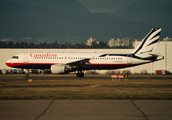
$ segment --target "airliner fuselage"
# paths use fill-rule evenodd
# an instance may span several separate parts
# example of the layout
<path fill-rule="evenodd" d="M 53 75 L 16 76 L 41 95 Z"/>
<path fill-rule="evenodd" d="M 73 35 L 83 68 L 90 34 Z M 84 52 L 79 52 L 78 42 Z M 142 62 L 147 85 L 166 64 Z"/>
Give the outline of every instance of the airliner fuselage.
<path fill-rule="evenodd" d="M 11 60 L 8 60 L 5 64 L 11 67 L 27 69 L 50 69 L 51 67 L 51 65 L 62 64 L 72 63 L 78 61 L 80 61 L 86 59 L 90 59 L 89 62 L 85 63 L 82 67 L 82 70 L 99 69 L 116 69 L 128 67 L 146 63 L 153 61 L 151 60 L 143 60 L 140 58 L 133 56 L 135 55 L 129 54 L 119 54 L 97 53 L 24 53 L 13 56 Z M 77 62 L 76 65 L 77 67 Z"/>
<path fill-rule="evenodd" d="M 63 74 L 68 73 L 73 71 L 77 71 L 77 76 L 79 77 L 83 77 L 84 75 L 82 71 L 85 70 L 100 69 L 98 70 L 115 69 L 124 68 L 139 65 L 148 63 L 156 61 L 163 59 L 163 57 L 153 53 L 153 50 L 157 43 L 160 35 L 161 28 L 153 28 L 143 40 L 141 43 L 133 52 L 124 54 L 126 53 L 121 54 L 117 53 L 23 53 L 13 56 L 10 60 L 6 61 L 6 65 L 12 67 L 16 68 L 29 69 L 50 69 L 51 73 L 58 74 Z"/>

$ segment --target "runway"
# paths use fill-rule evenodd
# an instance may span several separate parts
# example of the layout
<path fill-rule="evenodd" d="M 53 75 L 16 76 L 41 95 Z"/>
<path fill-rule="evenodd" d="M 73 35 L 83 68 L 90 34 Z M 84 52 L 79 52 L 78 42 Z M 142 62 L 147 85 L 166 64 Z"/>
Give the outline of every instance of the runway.
<path fill-rule="evenodd" d="M 62 75 L 56 74 L 58 75 L 54 74 L 30 74 L 28 78 L 26 78 L 24 74 L 15 74 L 17 75 L 12 74 L 9 74 L 5 75 L 1 75 L 0 77 L 0 81 L 9 81 L 22 80 L 26 80 L 30 79 L 37 80 L 83 80 L 88 79 L 86 80 L 99 79 L 109 79 L 110 77 L 110 75 L 103 75 L 103 77 L 98 75 L 85 75 L 85 77 L 76 77 L 76 75 L 74 74 L 68 74 Z"/>
<path fill-rule="evenodd" d="M 160 100 L 19 100 L 21 101 L 16 100 L 8 101 L 3 100 L 1 101 L 0 102 L 0 119 L 3 120 L 115 120 L 113 119 L 120 120 L 168 120 L 172 119 L 172 101 Z"/>
<path fill-rule="evenodd" d="M 111 79 L 111 74 L 107 75 L 109 74 L 102 75 L 98 74 L 86 74 L 85 77 L 76 77 L 76 75 L 74 74 L 57 75 L 55 74 L 30 74 L 30 75 L 27 79 L 24 74 L 7 74 L 5 75 L 0 75 L 0 81 L 7 81 L 24 80 L 32 79 L 35 80 L 94 80 L 92 79 L 97 80 L 103 80 L 107 79 L 107 80 Z M 172 75 L 128 75 L 128 79 L 136 80 L 137 79 L 158 79 L 156 80 L 165 79 L 172 79 Z"/>
<path fill-rule="evenodd" d="M 74 75 L 32 75 L 28 78 L 25 78 L 24 75 L 0 75 L 0 80 L 2 85 L 1 90 L 3 90 L 0 97 L 5 99 L 0 101 L 0 120 L 63 120 L 124 120 L 167 120 L 172 119 L 172 101 L 170 100 L 131 100 L 128 98 L 135 99 L 135 96 L 129 95 L 134 93 L 136 90 L 138 95 L 142 94 L 143 90 L 141 85 L 138 85 L 138 89 L 129 89 L 117 88 L 116 90 L 115 85 L 107 86 L 113 84 L 117 84 L 119 83 L 111 80 L 110 75 L 87 75 L 83 78 L 78 78 Z M 129 76 L 129 82 L 131 78 L 133 81 L 132 86 L 134 82 L 142 79 L 142 82 L 151 80 L 157 83 L 157 81 L 164 81 L 163 79 L 171 79 L 171 76 Z M 163 89 L 157 89 L 160 91 L 154 91 L 153 92 L 154 88 L 149 88 L 148 91 L 150 92 L 145 98 L 149 98 L 149 94 L 152 95 L 151 93 L 155 93 L 162 99 L 164 94 L 158 94 L 163 92 L 166 93 L 166 96 L 170 96 L 171 88 L 167 89 L 165 84 Z M 48 81 L 47 84 L 51 83 L 49 80 L 53 80 L 52 84 L 57 84 L 57 85 L 61 82 L 65 83 L 66 87 L 62 89 L 60 88 L 52 88 L 49 86 L 42 86 L 42 82 Z M 117 98 L 113 100 L 96 100 L 90 99 L 97 97 L 97 98 L 108 97 L 104 95 L 119 96 L 119 98 L 123 98 L 123 96 L 132 96 L 130 97 L 126 97 L 126 100 L 118 100 Z M 89 100 L 60 100 L 56 99 L 62 97 L 63 99 L 67 96 L 73 99 L 78 97 L 80 98 L 84 97 L 90 94 L 92 94 L 91 98 L 88 96 Z M 85 82 L 83 87 L 78 88 L 66 88 L 70 85 L 79 85 L 80 81 L 81 83 Z M 30 98 L 37 96 L 38 100 L 23 100 L 23 95 Z M 30 86 L 26 80 L 30 79 L 37 80 L 33 82 L 36 86 Z M 101 86 L 95 86 L 103 81 L 107 81 L 105 85 L 107 87 Z M 37 86 L 36 82 L 39 82 L 41 79 L 40 88 L 36 88 Z M 92 80 L 98 81 L 98 83 L 92 84 Z M 99 96 L 98 90 L 103 90 Z M 8 98 L 15 99 L 13 100 L 4 100 Z M 48 100 L 40 100 L 42 97 Z M 76 82 L 69 84 L 67 83 L 73 81 Z M 42 95 L 41 92 L 46 89 L 48 91 L 43 91 Z M 18 88 L 23 86 L 23 89 Z M 132 91 L 127 94 L 125 94 L 129 91 Z M 89 90 L 94 91 L 90 93 Z M 106 89 L 107 92 L 103 94 Z M 6 80 L 8 82 L 2 82 Z M 77 82 L 79 84 L 73 84 Z M 81 91 L 85 89 L 87 91 Z M 122 89 L 125 92 L 121 92 Z M 166 97 L 166 99 L 171 99 L 167 97 Z M 22 100 L 16 100 L 17 98 Z M 85 84 L 88 85 L 86 88 Z M 56 85 L 52 87 L 57 87 Z M 51 92 L 46 92 L 51 90 Z M 86 82 L 88 79 L 88 83 Z M 23 83 L 20 85 L 19 83 Z M 26 84 L 26 86 L 22 85 Z M 31 88 L 33 89 L 26 89 Z M 168 80 L 166 81 L 172 81 Z"/>

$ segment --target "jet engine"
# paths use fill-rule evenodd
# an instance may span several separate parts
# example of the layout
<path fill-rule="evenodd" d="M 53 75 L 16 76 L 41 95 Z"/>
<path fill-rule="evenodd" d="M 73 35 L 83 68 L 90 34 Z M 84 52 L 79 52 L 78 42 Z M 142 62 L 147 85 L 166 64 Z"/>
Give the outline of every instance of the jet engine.
<path fill-rule="evenodd" d="M 56 64 L 58 65 L 52 65 L 51 68 L 51 73 L 54 74 L 68 74 L 71 70 L 71 68 L 68 68 L 64 65 L 59 64 L 61 65 Z"/>

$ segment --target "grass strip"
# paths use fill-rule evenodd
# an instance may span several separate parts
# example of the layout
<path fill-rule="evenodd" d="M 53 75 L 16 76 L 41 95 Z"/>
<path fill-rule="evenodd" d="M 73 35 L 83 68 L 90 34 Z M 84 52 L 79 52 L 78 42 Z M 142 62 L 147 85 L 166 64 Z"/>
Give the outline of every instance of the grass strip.
<path fill-rule="evenodd" d="M 172 89 L 170 88 L 123 88 L 113 88 L 105 87 L 107 88 L 95 87 L 91 88 L 85 87 L 76 87 L 72 88 L 0 88 L 0 100 L 124 100 L 128 99 L 139 100 L 172 100 Z"/>

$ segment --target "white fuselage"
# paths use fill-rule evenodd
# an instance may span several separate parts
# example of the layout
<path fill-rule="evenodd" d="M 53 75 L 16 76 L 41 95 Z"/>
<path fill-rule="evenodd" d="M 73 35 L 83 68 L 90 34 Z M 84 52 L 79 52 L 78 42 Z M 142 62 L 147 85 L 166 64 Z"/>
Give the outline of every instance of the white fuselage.
<path fill-rule="evenodd" d="M 50 69 L 52 74 L 53 73 L 57 74 L 60 73 L 68 73 L 74 71 L 78 71 L 77 76 L 78 77 L 83 77 L 84 75 L 81 70 L 86 70 L 97 69 L 101 70 L 102 69 L 117 69 L 129 67 L 139 65 L 156 61 L 164 59 L 164 57 L 153 53 L 153 50 L 157 44 L 160 34 L 161 28 L 153 28 L 145 37 L 137 48 L 132 52 L 128 54 L 110 53 L 111 54 L 105 53 L 25 53 L 16 55 L 6 62 L 6 65 L 12 67 L 26 69 Z"/>
<path fill-rule="evenodd" d="M 59 64 L 66 64 L 85 59 L 90 59 L 89 62 L 87 62 L 83 68 L 86 69 L 117 69 L 122 68 L 129 67 L 150 62 L 152 61 L 150 60 L 142 60 L 132 56 L 133 55 L 125 54 L 119 54 L 95 53 L 24 53 L 13 56 L 11 60 L 8 60 L 5 64 L 11 67 L 26 69 L 50 69 L 51 64 L 52 65 Z"/>

